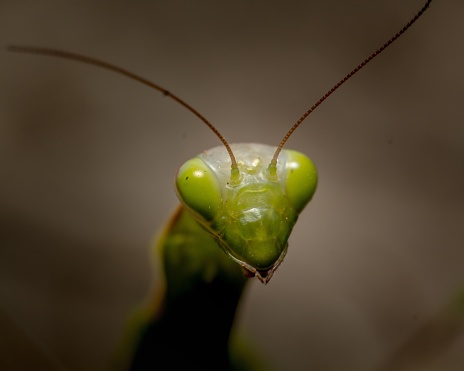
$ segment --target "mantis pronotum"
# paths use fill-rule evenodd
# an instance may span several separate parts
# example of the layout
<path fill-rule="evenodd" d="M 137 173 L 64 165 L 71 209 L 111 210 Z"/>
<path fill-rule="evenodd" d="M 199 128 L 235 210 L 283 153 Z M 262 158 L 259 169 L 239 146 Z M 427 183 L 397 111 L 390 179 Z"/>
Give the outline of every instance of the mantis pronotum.
<path fill-rule="evenodd" d="M 276 150 L 263 146 L 229 146 L 219 133 L 195 110 L 178 98 L 162 88 L 112 65 L 94 59 L 52 49 L 13 46 L 9 49 L 14 51 L 53 55 L 97 65 L 128 75 L 161 91 L 186 107 L 202 119 L 221 139 L 228 150 L 228 154 L 222 149 L 215 149 L 181 167 L 178 176 L 178 194 L 186 207 L 178 212 L 164 238 L 164 243 L 174 236 L 184 235 L 187 231 L 200 240 L 203 246 L 216 240 L 231 259 L 217 249 L 207 253 L 204 262 L 211 258 L 213 263 L 201 264 L 192 273 L 182 266 L 190 276 L 180 272 L 175 257 L 169 255 L 174 247 L 184 249 L 187 245 L 184 240 L 181 245 L 177 242 L 169 249 L 163 248 L 168 286 L 167 295 L 174 309 L 170 313 L 176 313 L 176 308 L 195 302 L 189 290 L 207 290 L 204 298 L 218 298 L 221 302 L 226 299 L 220 294 L 226 292 L 229 302 L 226 307 L 233 309 L 225 320 L 225 324 L 212 330 L 221 330 L 221 342 L 218 335 L 210 335 L 218 349 L 208 361 L 220 368 L 226 367 L 228 359 L 224 351 L 235 308 L 245 281 L 238 266 L 248 275 L 257 277 L 266 284 L 283 259 L 287 250 L 287 240 L 299 213 L 311 198 L 316 188 L 317 177 L 314 165 L 303 155 L 290 151 L 280 154 L 285 142 L 300 123 L 336 89 L 404 32 L 426 9 L 432 1 L 428 1 L 416 17 L 396 35 L 351 72 L 337 84 L 303 115 L 284 138 Z M 279 210 L 277 223 L 270 226 L 262 221 L 258 207 L 247 204 L 244 215 L 235 207 L 229 210 L 230 201 L 221 193 L 223 189 L 242 189 L 245 175 L 264 180 L 284 196 L 285 201 L 273 201 L 268 194 L 268 186 L 254 184 L 244 191 L 258 194 L 254 201 L 265 202 L 270 211 Z M 247 231 L 245 236 L 238 236 L 242 232 L 231 231 L 223 225 L 216 224 L 218 219 L 229 221 L 240 220 L 249 224 L 242 224 L 237 228 L 241 230 L 252 224 L 267 227 L 257 232 Z M 182 331 L 196 333 L 200 330 L 196 328 L 186 329 L 202 315 L 211 320 L 212 313 L 202 313 L 204 303 L 197 302 L 202 310 L 183 322 Z M 170 361 L 202 362 L 198 349 L 192 348 L 184 360 L 165 360 Z M 190 185 L 192 178 L 205 179 L 201 173 L 207 174 L 206 184 L 194 185 L 192 194 Z M 244 249 L 244 241 L 252 240 L 255 236 L 264 237 L 248 249 Z M 218 160 L 220 169 L 226 169 L 217 181 L 213 169 Z M 296 175 L 296 180 L 288 182 L 286 174 L 296 173 L 296 169 L 302 169 L 302 175 Z M 269 235 L 277 229 L 276 225 L 283 226 L 269 243 Z M 240 198 L 236 205 L 253 201 L 253 197 L 246 197 L 246 202 Z M 161 354 L 169 354 L 170 341 L 165 341 L 166 350 Z M 211 283 L 217 281 L 221 289 L 218 293 Z M 175 345 L 179 340 L 177 335 L 169 340 Z M 181 256 L 190 254 L 189 250 L 180 252 Z M 159 357 L 152 357 L 158 362 L 162 362 Z M 217 323 L 225 316 L 221 313 Z M 244 156 L 251 156 L 247 163 Z M 204 156 L 212 160 L 205 162 Z M 198 226 L 197 222 L 203 225 L 203 229 Z M 275 221 L 276 215 L 269 217 Z M 164 341 L 168 333 L 163 333 Z M 187 337 L 186 343 L 192 343 Z M 195 262 L 196 256 L 190 261 Z M 221 212 L 227 210 L 226 215 Z M 206 234 L 205 229 L 211 234 Z"/>

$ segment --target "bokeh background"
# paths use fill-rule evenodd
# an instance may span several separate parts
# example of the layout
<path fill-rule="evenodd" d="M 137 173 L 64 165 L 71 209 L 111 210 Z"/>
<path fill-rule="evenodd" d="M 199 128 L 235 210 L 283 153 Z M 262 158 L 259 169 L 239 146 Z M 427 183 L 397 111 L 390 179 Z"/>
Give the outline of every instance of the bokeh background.
<path fill-rule="evenodd" d="M 241 306 L 238 320 L 262 355 L 278 370 L 376 370 L 390 364 L 389 369 L 410 369 L 394 360 L 464 287 L 464 51 L 462 46 L 464 3 L 460 0 L 434 1 L 424 16 L 409 32 L 320 107 L 289 141 L 287 146 L 304 152 L 316 162 L 320 173 L 319 190 L 294 229 L 287 257 L 268 286 L 253 281 Z M 178 166 L 197 153 L 220 143 L 206 127 L 182 107 L 137 83 L 98 68 L 50 58 L 0 52 L 0 299 L 4 328 L 0 335 L 9 355 L 45 352 L 52 363 L 70 370 L 104 370 L 131 311 L 159 281 L 157 261 L 152 262 L 149 246 L 177 205 L 172 179 Z M 233 1 L 81 1 L 77 2 L 0 0 L 0 46 L 12 43 L 61 48 L 113 62 L 161 84 L 185 99 L 212 121 L 229 141 L 277 144 L 291 124 L 328 89 L 408 21 L 425 2 L 417 0 Z M 452 335 L 413 355 L 412 365 L 421 364 L 421 370 L 463 370 L 464 361 L 464 337 L 457 324 Z"/>

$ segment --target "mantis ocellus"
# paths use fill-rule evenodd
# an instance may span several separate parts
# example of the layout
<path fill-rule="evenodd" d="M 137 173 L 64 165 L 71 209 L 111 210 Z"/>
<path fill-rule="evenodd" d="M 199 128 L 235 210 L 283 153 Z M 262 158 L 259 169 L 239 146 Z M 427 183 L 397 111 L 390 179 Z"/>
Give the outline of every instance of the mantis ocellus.
<path fill-rule="evenodd" d="M 19 46 L 9 46 L 10 51 L 40 54 L 75 60 L 112 70 L 150 86 L 184 106 L 204 122 L 220 139 L 224 145 L 207 151 L 188 161 L 178 169 L 176 181 L 178 195 L 182 205 L 172 219 L 159 243 L 166 279 L 166 284 L 162 304 L 142 314 L 140 329 L 144 329 L 135 344 L 130 369 L 140 369 L 167 365 L 171 368 L 186 367 L 197 369 L 236 369 L 238 363 L 229 357 L 228 348 L 229 336 L 237 306 L 248 277 L 255 277 L 267 284 L 287 253 L 288 239 L 300 213 L 311 199 L 317 187 L 317 172 L 314 163 L 303 154 L 282 148 L 297 128 L 323 101 L 400 36 L 420 17 L 430 4 L 429 0 L 414 18 L 396 34 L 336 84 L 302 116 L 288 132 L 277 147 L 254 144 L 229 145 L 216 128 L 195 109 L 178 97 L 162 87 L 121 68 L 105 62 L 77 54 L 54 49 Z M 203 353 L 208 348 L 208 357 Z"/>

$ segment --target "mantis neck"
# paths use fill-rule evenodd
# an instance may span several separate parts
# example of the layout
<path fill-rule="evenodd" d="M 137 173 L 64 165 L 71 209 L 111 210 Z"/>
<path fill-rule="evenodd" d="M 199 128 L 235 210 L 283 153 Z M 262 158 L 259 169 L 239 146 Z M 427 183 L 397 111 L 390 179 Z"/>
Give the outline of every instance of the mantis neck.
<path fill-rule="evenodd" d="M 194 219 L 182 206 L 175 214 L 159 242 L 159 249 L 163 262 L 166 285 L 163 299 L 155 314 L 141 330 L 132 361 L 130 370 L 173 369 L 205 370 L 211 369 L 222 370 L 233 370 L 229 354 L 229 337 L 238 304 L 247 280 L 240 267 L 219 248 L 215 241 Z"/>

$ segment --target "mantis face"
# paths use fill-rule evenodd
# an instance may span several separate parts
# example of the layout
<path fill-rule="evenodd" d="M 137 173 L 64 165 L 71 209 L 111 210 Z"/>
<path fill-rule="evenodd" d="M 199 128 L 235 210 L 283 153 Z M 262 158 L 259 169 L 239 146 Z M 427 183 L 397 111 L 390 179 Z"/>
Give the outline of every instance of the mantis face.
<path fill-rule="evenodd" d="M 176 179 L 177 193 L 181 201 L 203 227 L 208 230 L 225 252 L 251 274 L 264 283 L 268 282 L 286 254 L 289 236 L 300 213 L 313 196 L 317 185 L 317 172 L 314 164 L 308 157 L 296 151 L 286 150 L 281 152 L 277 165 L 276 174 L 271 174 L 268 167 L 276 148 L 270 146 L 254 144 L 237 144 L 231 146 L 238 159 L 237 163 L 240 174 L 236 180 L 231 180 L 231 160 L 224 147 L 217 147 L 205 152 L 190 160 L 179 168 Z"/>

